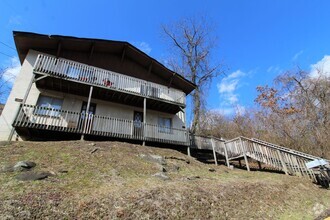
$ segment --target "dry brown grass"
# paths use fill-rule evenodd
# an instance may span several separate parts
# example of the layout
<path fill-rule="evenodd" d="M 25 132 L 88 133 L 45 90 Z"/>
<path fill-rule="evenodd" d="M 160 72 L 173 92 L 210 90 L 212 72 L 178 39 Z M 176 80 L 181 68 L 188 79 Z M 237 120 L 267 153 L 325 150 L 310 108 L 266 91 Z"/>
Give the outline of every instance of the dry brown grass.
<path fill-rule="evenodd" d="M 330 191 L 322 189 L 306 180 L 301 178 L 263 172 L 248 172 L 241 170 L 229 170 L 225 167 L 203 164 L 177 151 L 169 149 L 142 146 L 116 142 L 95 142 L 95 147 L 89 142 L 75 142 L 20 142 L 0 147 L 0 167 L 22 160 L 31 160 L 37 163 L 35 170 L 52 171 L 58 174 L 43 181 L 21 182 L 15 179 L 15 173 L 0 173 L 0 219 L 13 218 L 90 219 L 227 219 L 314 219 L 322 209 L 330 208 Z M 189 164 L 182 160 L 166 159 L 168 168 L 180 166 L 179 172 L 168 172 L 170 180 L 164 181 L 156 178 L 151 175 L 160 171 L 160 165 L 142 159 L 139 155 L 148 153 L 171 157 L 184 158 L 190 160 Z M 186 177 L 199 176 L 200 179 L 190 180 Z M 216 172 L 208 172 L 209 167 L 215 168 Z M 67 174 L 58 172 L 62 170 L 68 170 Z M 93 153 L 89 153 L 96 148 L 100 149 Z"/>

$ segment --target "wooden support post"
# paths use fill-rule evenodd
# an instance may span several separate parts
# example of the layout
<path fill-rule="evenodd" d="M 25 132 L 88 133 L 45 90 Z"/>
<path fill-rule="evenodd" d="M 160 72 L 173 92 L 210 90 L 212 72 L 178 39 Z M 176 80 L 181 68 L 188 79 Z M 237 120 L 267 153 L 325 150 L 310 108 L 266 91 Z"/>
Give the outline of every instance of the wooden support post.
<path fill-rule="evenodd" d="M 56 57 L 57 58 L 60 56 L 62 44 L 60 39 L 57 46 L 57 50 Z"/>
<path fill-rule="evenodd" d="M 192 141 L 192 138 L 196 138 L 193 136 L 192 137 L 186 128 L 186 140 L 188 145 L 187 148 L 187 153 L 190 158 L 191 156 L 190 146 L 191 147 L 193 145 L 194 141 Z"/>
<path fill-rule="evenodd" d="M 211 138 L 211 143 L 213 151 L 214 161 L 215 161 L 215 165 L 218 165 L 217 160 L 215 149 L 216 145 L 215 147 L 215 142 L 213 138 Z"/>
<path fill-rule="evenodd" d="M 188 145 L 187 149 L 187 153 L 189 157 L 191 157 L 190 146 Z"/>
<path fill-rule="evenodd" d="M 292 159 L 292 155 L 291 154 L 287 154 L 288 156 L 289 164 L 290 168 L 294 174 L 297 174 L 297 171 Z"/>
<path fill-rule="evenodd" d="M 300 162 L 299 157 L 295 157 L 295 160 L 299 170 L 301 176 L 304 176 L 304 171 L 300 163 L 299 164 L 299 160 Z"/>
<path fill-rule="evenodd" d="M 285 158 L 284 159 L 287 163 L 286 164 L 287 170 L 289 174 L 292 173 L 294 173 L 290 164 L 292 163 L 290 163 L 289 154 L 285 153 L 285 154 L 281 156 Z"/>
<path fill-rule="evenodd" d="M 182 111 L 183 115 L 183 119 L 182 119 L 184 123 L 184 127 L 186 130 L 186 141 L 189 147 L 191 145 L 190 136 L 189 132 L 187 128 L 186 119 L 186 112 L 185 108 L 181 108 L 180 106 L 180 110 Z M 190 157 L 190 148 L 188 154 Z"/>
<path fill-rule="evenodd" d="M 239 166 L 242 167 L 241 160 L 239 158 Z"/>
<path fill-rule="evenodd" d="M 297 167 L 298 173 L 299 176 L 303 176 L 303 172 L 298 162 L 298 160 L 296 156 L 294 156 L 293 159 L 294 159 L 294 163 L 295 163 Z"/>
<path fill-rule="evenodd" d="M 168 87 L 170 88 L 172 84 L 172 82 L 174 78 L 174 77 L 176 74 L 177 73 L 173 73 L 172 78 L 171 76 L 170 81 Z"/>
<path fill-rule="evenodd" d="M 268 150 L 268 147 L 264 145 L 263 146 L 263 150 L 265 153 L 265 155 L 267 162 L 268 165 L 272 165 L 270 157 Z"/>
<path fill-rule="evenodd" d="M 143 108 L 143 146 L 145 146 L 146 132 L 146 97 L 144 97 Z"/>
<path fill-rule="evenodd" d="M 90 86 L 90 90 L 88 100 L 85 114 L 84 118 L 85 122 L 84 120 L 84 125 L 83 134 L 81 136 L 81 140 L 84 140 L 84 134 L 86 133 L 87 121 L 89 117 L 89 111 L 91 99 L 93 90 L 93 86 Z"/>
<path fill-rule="evenodd" d="M 257 161 L 258 163 L 259 170 L 263 169 L 262 168 L 261 166 L 261 162 L 259 161 Z"/>
<path fill-rule="evenodd" d="M 12 126 L 20 110 L 20 108 L 23 108 L 25 104 L 28 97 L 30 91 L 34 82 L 35 82 L 35 75 L 34 73 L 30 81 L 27 89 L 23 98 L 22 102 L 18 107 L 16 111 L 15 117 L 12 122 L 11 124 L 12 128 L 8 138 L 8 141 L 11 141 L 15 131 L 15 128 Z"/>
<path fill-rule="evenodd" d="M 148 76 L 150 76 L 152 70 L 152 66 L 153 62 L 152 60 L 149 66 L 148 72 Z"/>
<path fill-rule="evenodd" d="M 246 152 L 246 150 L 243 144 L 242 138 L 240 138 L 240 142 L 243 152 L 244 159 L 246 164 L 247 170 L 250 171 L 250 169 L 247 157 Z"/>
<path fill-rule="evenodd" d="M 125 45 L 122 52 L 121 63 L 122 66 L 125 56 L 126 52 L 126 45 Z"/>
<path fill-rule="evenodd" d="M 253 143 L 258 152 L 259 156 L 259 160 L 264 163 L 266 163 L 266 161 L 264 153 L 260 144 L 256 143 Z"/>
<path fill-rule="evenodd" d="M 224 147 L 226 162 L 226 164 L 229 168 L 230 166 L 228 155 L 226 144 L 227 143 L 223 143 Z"/>
<path fill-rule="evenodd" d="M 88 60 L 90 60 L 94 52 L 94 42 L 92 42 L 89 54 Z"/>
<path fill-rule="evenodd" d="M 278 150 L 277 149 L 277 153 L 279 157 L 280 161 L 282 165 L 283 171 L 284 171 L 287 176 L 288 174 L 288 170 L 284 160 L 283 159 L 281 152 Z"/>

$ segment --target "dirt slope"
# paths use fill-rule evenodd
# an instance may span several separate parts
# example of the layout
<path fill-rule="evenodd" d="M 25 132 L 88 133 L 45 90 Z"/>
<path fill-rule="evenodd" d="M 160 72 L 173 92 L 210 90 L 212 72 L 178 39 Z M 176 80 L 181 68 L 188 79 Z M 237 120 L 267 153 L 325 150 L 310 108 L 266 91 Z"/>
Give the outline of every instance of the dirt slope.
<path fill-rule="evenodd" d="M 177 151 L 169 149 L 142 146 L 116 142 L 20 142 L 0 146 L 0 167 L 24 160 L 34 161 L 37 165 L 33 171 L 49 171 L 55 175 L 43 180 L 35 181 L 18 181 L 15 177 L 20 173 L 14 172 L 0 173 L 0 219 L 33 219 L 38 218 L 63 219 L 313 219 L 330 207 L 330 191 L 323 189 L 301 178 L 263 172 L 249 172 L 242 170 L 230 170 L 223 166 L 218 166 L 203 164 Z M 146 155 L 160 155 L 166 158 L 164 163 L 146 159 Z M 153 175 L 162 171 L 170 179 L 164 180 Z M 213 168 L 216 172 L 210 172 L 208 168 Z"/>

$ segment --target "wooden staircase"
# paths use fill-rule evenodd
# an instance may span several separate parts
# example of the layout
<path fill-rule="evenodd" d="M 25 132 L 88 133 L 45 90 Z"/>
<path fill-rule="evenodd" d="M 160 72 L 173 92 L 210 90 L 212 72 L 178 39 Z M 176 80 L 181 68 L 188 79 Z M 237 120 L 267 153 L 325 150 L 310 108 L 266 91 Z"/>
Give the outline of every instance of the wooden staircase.
<path fill-rule="evenodd" d="M 306 163 L 311 161 L 323 159 L 318 157 L 298 151 L 257 139 L 253 138 L 240 137 L 230 140 L 224 140 L 212 137 L 191 136 L 191 147 L 199 149 L 213 150 L 215 161 L 217 161 L 216 154 L 217 153 L 225 157 L 227 166 L 230 166 L 230 162 L 236 160 L 244 159 L 247 170 L 250 171 L 249 161 L 248 158 L 250 158 L 260 163 L 260 162 L 269 166 L 276 170 L 283 171 L 285 174 L 306 177 L 315 182 L 320 182 L 320 177 L 329 181 L 329 168 L 326 168 L 325 173 L 321 173 L 320 169 L 307 169 Z"/>

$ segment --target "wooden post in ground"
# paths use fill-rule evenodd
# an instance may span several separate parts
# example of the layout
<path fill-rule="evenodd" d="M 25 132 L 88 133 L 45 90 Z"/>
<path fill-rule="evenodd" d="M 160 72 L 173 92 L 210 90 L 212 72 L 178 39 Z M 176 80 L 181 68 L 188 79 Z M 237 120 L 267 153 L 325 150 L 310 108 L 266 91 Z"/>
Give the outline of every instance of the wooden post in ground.
<path fill-rule="evenodd" d="M 191 157 L 190 146 L 189 144 L 187 148 L 187 153 L 189 157 Z"/>
<path fill-rule="evenodd" d="M 263 169 L 262 168 L 261 166 L 261 162 L 259 161 L 257 161 L 258 163 L 259 170 Z"/>
<path fill-rule="evenodd" d="M 186 141 L 188 145 L 187 150 L 188 157 L 189 156 L 191 156 L 190 147 L 192 143 L 191 141 L 191 137 L 189 132 L 187 128 L 186 115 L 186 109 L 181 107 L 180 108 L 183 113 L 183 119 L 185 127 L 186 133 L 185 131 L 186 137 Z"/>
<path fill-rule="evenodd" d="M 144 97 L 143 108 L 143 146 L 145 146 L 146 134 L 146 97 Z"/>
<path fill-rule="evenodd" d="M 195 142 L 195 136 L 189 133 L 187 129 L 186 132 L 186 136 L 188 145 L 187 146 L 187 153 L 189 157 L 191 157 L 191 153 L 190 148 Z M 193 140 L 191 139 L 194 138 Z"/>
<path fill-rule="evenodd" d="M 246 152 L 246 150 L 243 144 L 242 138 L 240 138 L 240 142 L 243 152 L 244 159 L 246 164 L 247 170 L 250 171 L 250 169 L 247 157 Z"/>
<path fill-rule="evenodd" d="M 255 144 L 257 143 L 253 142 L 252 145 L 253 143 L 254 153 L 255 155 L 258 159 L 259 160 L 263 161 L 262 153 L 259 146 Z"/>
<path fill-rule="evenodd" d="M 227 143 L 223 143 L 224 147 L 226 162 L 226 164 L 229 168 L 230 166 L 228 155 L 226 144 Z"/>
<path fill-rule="evenodd" d="M 282 165 L 283 171 L 284 171 L 287 176 L 288 174 L 288 170 L 286 165 L 284 161 L 280 151 L 278 149 L 277 151 L 278 155 L 280 159 L 280 161 Z"/>
<path fill-rule="evenodd" d="M 93 90 L 93 86 L 90 86 L 90 90 L 87 104 L 86 111 L 84 117 L 84 123 L 83 134 L 81 136 L 81 140 L 84 140 L 84 135 L 86 131 L 87 126 L 87 122 L 89 118 L 89 111 L 91 99 Z"/>
<path fill-rule="evenodd" d="M 289 165 L 294 174 L 297 175 L 297 171 L 292 159 L 293 156 L 290 154 L 286 154 L 288 155 Z"/>
<path fill-rule="evenodd" d="M 213 151 L 214 161 L 215 161 L 215 165 L 218 165 L 217 160 L 215 149 L 216 145 L 215 147 L 215 142 L 213 138 L 211 138 L 211 143 Z"/>

